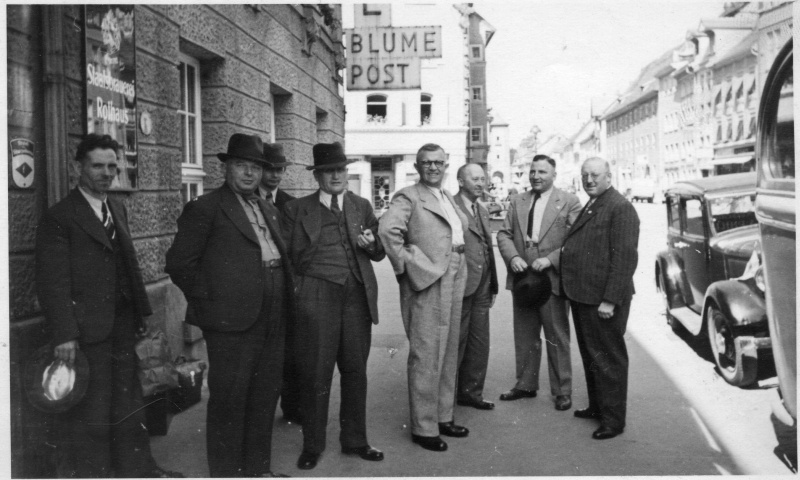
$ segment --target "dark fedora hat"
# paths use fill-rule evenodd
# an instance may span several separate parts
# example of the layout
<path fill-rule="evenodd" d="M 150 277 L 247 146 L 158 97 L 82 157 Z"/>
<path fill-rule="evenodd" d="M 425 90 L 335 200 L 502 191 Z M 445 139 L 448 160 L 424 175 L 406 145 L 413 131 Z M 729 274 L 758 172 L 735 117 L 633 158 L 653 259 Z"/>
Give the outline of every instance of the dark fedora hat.
<path fill-rule="evenodd" d="M 339 168 L 355 161 L 356 160 L 348 160 L 340 143 L 335 142 L 330 144 L 320 143 L 313 146 L 313 151 L 314 165 L 305 167 L 309 170 Z"/>
<path fill-rule="evenodd" d="M 292 162 L 288 162 L 285 157 L 283 145 L 276 143 L 263 143 L 263 155 L 268 167 L 275 168 L 279 168 L 295 164 Z"/>
<path fill-rule="evenodd" d="M 517 305 L 525 307 L 537 307 L 546 303 L 550 296 L 552 286 L 548 275 L 543 272 L 538 272 L 529 267 L 525 271 L 514 274 L 513 293 Z"/>
<path fill-rule="evenodd" d="M 228 151 L 225 153 L 218 153 L 217 155 L 220 160 L 225 161 L 232 159 L 242 159 L 257 162 L 263 165 L 266 164 L 263 151 L 263 141 L 259 136 L 236 133 L 230 137 L 228 145 Z"/>
<path fill-rule="evenodd" d="M 59 413 L 69 410 L 82 400 L 86 392 L 89 381 L 89 364 L 83 352 L 77 349 L 74 365 L 69 365 L 61 360 L 55 359 L 52 345 L 46 345 L 36 350 L 34 354 L 26 364 L 23 378 L 25 391 L 30 402 L 36 409 L 48 413 Z"/>

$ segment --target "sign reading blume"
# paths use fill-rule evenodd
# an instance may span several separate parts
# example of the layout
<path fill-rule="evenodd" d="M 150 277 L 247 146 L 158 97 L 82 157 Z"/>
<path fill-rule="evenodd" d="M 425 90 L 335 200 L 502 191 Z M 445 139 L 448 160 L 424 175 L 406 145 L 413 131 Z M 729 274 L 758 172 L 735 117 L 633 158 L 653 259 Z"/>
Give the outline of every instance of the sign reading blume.
<path fill-rule="evenodd" d="M 134 23 L 134 5 L 86 5 L 85 10 L 85 40 L 86 96 L 88 133 L 107 134 L 116 140 L 122 147 L 122 152 L 118 152 L 119 174 L 111 186 L 115 189 L 135 189 L 137 185 L 137 164 L 138 156 L 136 118 L 136 69 Z"/>

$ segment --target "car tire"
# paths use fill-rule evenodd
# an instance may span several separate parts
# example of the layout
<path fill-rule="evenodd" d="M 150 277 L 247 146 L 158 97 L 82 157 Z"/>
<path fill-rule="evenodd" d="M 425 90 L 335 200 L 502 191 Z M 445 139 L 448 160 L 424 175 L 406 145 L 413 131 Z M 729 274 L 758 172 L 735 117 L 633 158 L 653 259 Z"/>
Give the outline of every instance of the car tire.
<path fill-rule="evenodd" d="M 758 368 L 758 361 L 757 357 L 745 354 L 737 346 L 729 321 L 716 305 L 712 304 L 708 308 L 706 319 L 706 324 L 710 348 L 719 373 L 726 382 L 734 386 L 741 387 L 753 384 L 756 380 Z"/>

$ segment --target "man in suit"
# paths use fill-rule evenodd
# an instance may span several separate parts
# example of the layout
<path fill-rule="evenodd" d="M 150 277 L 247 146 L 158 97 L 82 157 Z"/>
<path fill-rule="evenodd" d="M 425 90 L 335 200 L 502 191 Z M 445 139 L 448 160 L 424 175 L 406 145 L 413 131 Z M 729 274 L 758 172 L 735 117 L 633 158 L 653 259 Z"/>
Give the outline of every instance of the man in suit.
<path fill-rule="evenodd" d="M 516 369 L 516 384 L 511 390 L 501 395 L 500 400 L 508 401 L 537 396 L 542 348 L 541 330 L 544 330 L 551 395 L 555 395 L 555 406 L 558 411 L 571 408 L 572 376 L 570 349 L 570 336 L 567 299 L 560 294 L 559 271 L 560 249 L 568 230 L 580 212 L 580 203 L 577 197 L 553 186 L 556 177 L 555 160 L 545 155 L 535 155 L 532 160 L 529 175 L 531 190 L 512 198 L 503 228 L 497 232 L 497 240 L 500 252 L 508 268 L 507 289 L 513 289 L 514 275 L 530 269 L 548 274 L 553 294 L 542 306 L 530 306 L 523 300 L 513 295 L 513 317 Z"/>
<path fill-rule="evenodd" d="M 570 302 L 578 342 L 586 376 L 589 407 L 574 412 L 576 417 L 598 419 L 601 426 L 591 435 L 595 439 L 608 439 L 621 434 L 625 426 L 628 365 L 628 359 L 624 336 L 634 288 L 632 279 L 638 262 L 639 219 L 633 206 L 611 186 L 611 174 L 608 162 L 596 157 L 585 161 L 581 169 L 583 188 L 590 198 L 568 233 L 561 254 L 562 287 Z"/>
<path fill-rule="evenodd" d="M 300 388 L 294 352 L 292 348 L 294 341 L 294 307 L 293 302 L 286 302 L 286 343 L 284 357 L 284 367 L 280 403 L 284 419 L 289 422 L 300 424 L 302 417 L 300 411 Z M 264 143 L 264 155 L 265 163 L 261 183 L 258 189 L 258 195 L 268 204 L 274 205 L 281 215 L 287 202 L 296 198 L 295 197 L 278 188 L 281 182 L 287 166 L 295 164 L 285 159 L 283 145 L 276 143 Z"/>
<path fill-rule="evenodd" d="M 54 431 L 58 477 L 182 477 L 180 473 L 166 471 L 158 467 L 152 458 L 148 433 L 146 429 L 135 347 L 137 333 L 145 329 L 143 318 L 152 312 L 128 226 L 127 211 L 123 203 L 106 195 L 117 173 L 117 153 L 120 147 L 110 136 L 90 134 L 78 145 L 75 161 L 79 172 L 78 187 L 47 211 L 37 230 L 36 247 L 36 280 L 38 294 L 52 337 L 55 357 L 70 364 L 74 363 L 77 350 L 82 351 L 88 361 L 90 374 L 89 386 L 82 400 L 70 410 L 56 416 Z"/>
<path fill-rule="evenodd" d="M 450 194 L 441 188 L 447 166 L 446 155 L 440 145 L 426 144 L 418 150 L 415 167 L 421 177 L 419 183 L 401 190 L 396 193 L 381 220 L 378 232 L 399 282 L 401 301 L 401 312 L 410 347 L 408 361 L 408 378 L 411 418 L 412 441 L 431 451 L 445 451 L 448 445 L 438 436 L 466 437 L 470 430 L 454 423 L 453 410 L 457 367 L 461 309 L 467 274 L 464 241 L 464 232 L 468 227 L 468 219 L 459 210 Z"/>
<path fill-rule="evenodd" d="M 466 164 L 458 169 L 457 175 L 459 186 L 459 193 L 453 197 L 456 204 L 468 219 L 468 228 L 464 231 L 465 251 L 468 272 L 462 305 L 458 360 L 457 393 L 457 404 L 484 410 L 492 410 L 495 404 L 483 399 L 483 389 L 488 365 L 490 344 L 489 310 L 493 306 L 498 289 L 497 275 L 492 246 L 493 245 L 488 212 L 477 200 L 482 197 L 486 181 L 484 169 L 478 164 Z"/>
<path fill-rule="evenodd" d="M 225 164 L 225 183 L 218 189 L 186 204 L 178 222 L 178 231 L 166 257 L 166 271 L 188 300 L 187 321 L 201 328 L 206 342 L 210 366 L 208 378 L 207 452 L 211 477 L 277 476 L 270 471 L 271 437 L 274 413 L 281 387 L 285 326 L 285 300 L 291 292 L 291 272 L 282 237 L 277 210 L 255 195 L 265 165 L 262 142 L 258 136 L 235 134 L 229 140 L 228 151 L 217 155 Z"/>
<path fill-rule="evenodd" d="M 340 440 L 343 453 L 357 455 L 366 460 L 383 461 L 383 453 L 368 444 L 366 430 L 367 364 L 370 349 L 372 324 L 378 324 L 377 294 L 378 287 L 371 261 L 381 261 L 385 256 L 384 249 L 375 236 L 378 222 L 368 201 L 346 190 L 348 161 L 340 143 L 314 145 L 313 150 L 314 164 L 306 169 L 312 170 L 319 187 L 317 192 L 287 203 L 283 217 L 284 234 L 289 256 L 296 270 L 296 342 L 292 347 L 296 355 L 302 395 L 303 449 L 297 463 L 299 469 L 314 469 L 325 447 L 330 391 L 334 367 L 337 363 L 341 377 Z"/>

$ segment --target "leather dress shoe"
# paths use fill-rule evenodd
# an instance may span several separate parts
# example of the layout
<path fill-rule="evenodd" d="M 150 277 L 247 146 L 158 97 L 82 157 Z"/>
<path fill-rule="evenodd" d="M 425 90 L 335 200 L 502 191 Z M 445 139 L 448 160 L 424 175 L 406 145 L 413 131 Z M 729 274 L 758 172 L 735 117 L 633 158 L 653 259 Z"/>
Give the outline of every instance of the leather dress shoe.
<path fill-rule="evenodd" d="M 173 471 L 166 470 L 158 466 L 154 466 L 150 471 L 142 475 L 142 477 L 153 478 L 186 478 L 182 473 Z"/>
<path fill-rule="evenodd" d="M 270 472 L 272 471 L 265 473 L 258 476 L 260 478 L 290 478 L 290 476 L 285 474 Z"/>
<path fill-rule="evenodd" d="M 439 452 L 446 451 L 448 447 L 447 443 L 442 440 L 439 436 L 431 437 L 424 436 L 420 436 L 412 434 L 412 442 L 419 445 L 425 449 Z"/>
<path fill-rule="evenodd" d="M 299 411 L 287 410 L 283 414 L 283 418 L 286 422 L 302 425 L 302 418 Z"/>
<path fill-rule="evenodd" d="M 470 406 L 482 410 L 491 410 L 495 408 L 494 403 L 480 399 L 480 400 L 467 397 L 457 399 L 457 404 L 461 406 Z"/>
<path fill-rule="evenodd" d="M 593 408 L 589 407 L 589 408 L 574 410 L 574 416 L 578 418 L 591 419 L 600 419 L 601 415 L 599 411 Z"/>
<path fill-rule="evenodd" d="M 535 390 L 531 391 L 522 390 L 522 389 L 513 388 L 507 392 L 500 395 L 500 400 L 505 401 L 511 401 L 516 400 L 522 398 L 533 398 L 537 396 L 537 392 Z"/>
<path fill-rule="evenodd" d="M 623 429 L 618 429 L 602 426 L 592 433 L 592 438 L 598 440 L 609 439 L 617 436 L 623 433 Z"/>
<path fill-rule="evenodd" d="M 381 461 L 385 458 L 383 452 L 368 445 L 360 447 L 342 447 L 342 453 L 352 455 L 359 455 L 362 459 L 370 461 Z"/>
<path fill-rule="evenodd" d="M 560 411 L 564 411 L 570 409 L 572 405 L 571 399 L 571 395 L 557 395 L 555 401 L 555 409 Z"/>
<path fill-rule="evenodd" d="M 311 452 L 303 451 L 300 456 L 297 462 L 297 466 L 299 469 L 308 470 L 315 468 L 320 457 L 320 454 Z"/>
<path fill-rule="evenodd" d="M 470 431 L 465 427 L 454 424 L 454 420 L 449 422 L 442 422 L 438 423 L 439 431 L 441 435 L 460 438 L 467 437 Z"/>

